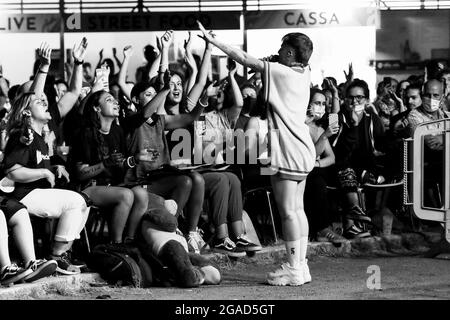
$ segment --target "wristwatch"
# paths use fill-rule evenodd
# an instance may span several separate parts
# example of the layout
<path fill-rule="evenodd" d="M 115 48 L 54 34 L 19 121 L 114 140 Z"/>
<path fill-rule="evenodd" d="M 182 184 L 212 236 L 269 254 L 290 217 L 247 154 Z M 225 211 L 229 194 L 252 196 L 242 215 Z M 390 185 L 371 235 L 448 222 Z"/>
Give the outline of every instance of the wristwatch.
<path fill-rule="evenodd" d="M 74 59 L 74 64 L 77 65 L 82 65 L 84 62 L 84 60 L 82 60 Z"/>

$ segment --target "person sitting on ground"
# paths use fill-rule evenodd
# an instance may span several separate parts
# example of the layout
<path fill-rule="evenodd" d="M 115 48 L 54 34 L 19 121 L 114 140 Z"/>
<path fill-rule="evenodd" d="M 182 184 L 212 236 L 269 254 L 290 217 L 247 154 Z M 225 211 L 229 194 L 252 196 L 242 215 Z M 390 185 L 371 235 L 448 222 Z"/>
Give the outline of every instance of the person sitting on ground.
<path fill-rule="evenodd" d="M 33 238 L 33 230 L 28 212 L 25 206 L 16 200 L 4 196 L 0 196 L 1 205 L 0 216 L 0 285 L 6 286 L 21 282 L 32 282 L 51 275 L 55 272 L 57 265 L 55 260 L 36 259 Z M 8 235 L 8 229 L 11 229 L 14 238 L 15 244 L 23 260 L 20 268 L 17 263 L 12 263 L 9 256 Z"/>
<path fill-rule="evenodd" d="M 140 243 L 144 244 L 140 246 L 144 259 L 150 254 L 155 257 L 166 267 L 173 278 L 175 285 L 186 288 L 193 287 L 197 287 L 203 284 L 209 284 L 216 285 L 221 282 L 221 276 L 219 268 L 212 262 L 196 253 L 191 253 L 188 248 L 188 244 L 185 238 L 181 235 L 177 233 L 177 219 L 175 218 L 177 211 L 177 205 L 175 201 L 171 200 L 162 200 L 153 196 L 151 204 L 148 211 L 143 218 L 140 230 Z"/>

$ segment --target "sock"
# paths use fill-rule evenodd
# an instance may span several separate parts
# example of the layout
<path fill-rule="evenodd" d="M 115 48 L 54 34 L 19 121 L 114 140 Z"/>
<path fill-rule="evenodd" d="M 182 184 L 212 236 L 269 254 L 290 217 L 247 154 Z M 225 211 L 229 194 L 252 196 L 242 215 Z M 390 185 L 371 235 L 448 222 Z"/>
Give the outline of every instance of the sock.
<path fill-rule="evenodd" d="M 292 241 L 285 241 L 285 245 L 287 254 L 288 261 L 291 267 L 296 268 L 298 268 L 300 263 L 301 248 L 301 244 L 300 240 L 296 240 Z"/>
<path fill-rule="evenodd" d="M 300 248 L 299 260 L 298 260 L 300 264 L 305 262 L 306 260 L 307 249 L 308 241 L 308 237 L 301 237 L 299 241 L 299 250 Z"/>

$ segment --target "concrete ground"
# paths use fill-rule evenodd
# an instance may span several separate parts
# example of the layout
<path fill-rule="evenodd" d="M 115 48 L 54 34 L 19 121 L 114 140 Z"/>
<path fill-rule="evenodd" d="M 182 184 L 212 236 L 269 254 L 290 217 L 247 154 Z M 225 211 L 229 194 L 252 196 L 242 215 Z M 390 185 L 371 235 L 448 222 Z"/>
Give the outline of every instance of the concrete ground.
<path fill-rule="evenodd" d="M 450 261 L 443 255 L 433 259 L 422 257 L 440 238 L 439 234 L 422 234 L 413 233 L 386 237 L 378 237 L 349 241 L 338 248 L 330 243 L 310 243 L 308 250 L 309 264 L 313 280 L 310 284 L 299 287 L 272 287 L 264 283 L 266 273 L 279 266 L 284 260 L 284 245 L 267 247 L 253 258 L 243 258 L 236 261 L 229 260 L 226 256 L 214 254 L 209 256 L 221 265 L 223 280 L 220 286 L 204 286 L 192 289 L 168 288 L 151 288 L 145 289 L 125 287 L 115 287 L 107 284 L 96 274 L 89 273 L 76 276 L 62 276 L 43 279 L 32 284 L 16 285 L 9 288 L 0 288 L 0 299 L 77 300 L 105 299 L 110 300 L 192 300 L 198 301 L 207 300 L 296 300 L 349 299 L 353 300 L 378 299 L 450 299 Z"/>

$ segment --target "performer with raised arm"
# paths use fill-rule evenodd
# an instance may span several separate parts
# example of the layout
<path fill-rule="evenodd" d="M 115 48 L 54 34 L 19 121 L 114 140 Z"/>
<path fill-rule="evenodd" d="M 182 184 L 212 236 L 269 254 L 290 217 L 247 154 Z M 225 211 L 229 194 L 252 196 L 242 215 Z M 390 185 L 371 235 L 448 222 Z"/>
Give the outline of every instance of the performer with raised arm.
<path fill-rule="evenodd" d="M 297 286 L 311 281 L 309 270 L 306 257 L 308 237 L 308 223 L 303 206 L 303 197 L 306 177 L 314 167 L 316 155 L 314 145 L 310 136 L 308 127 L 305 122 L 310 92 L 310 69 L 308 62 L 313 50 L 312 41 L 305 35 L 301 33 L 289 33 L 282 38 L 282 44 L 277 56 L 272 56 L 270 61 L 261 60 L 253 57 L 241 50 L 219 41 L 212 31 L 206 31 L 202 24 L 197 21 L 199 28 L 207 40 L 237 62 L 254 70 L 262 73 L 266 103 L 270 137 L 269 150 L 271 182 L 274 194 L 282 220 L 283 236 L 287 253 L 288 262 L 283 264 L 280 268 L 268 274 L 267 278 L 268 284 L 281 286 L 288 285 Z"/>

